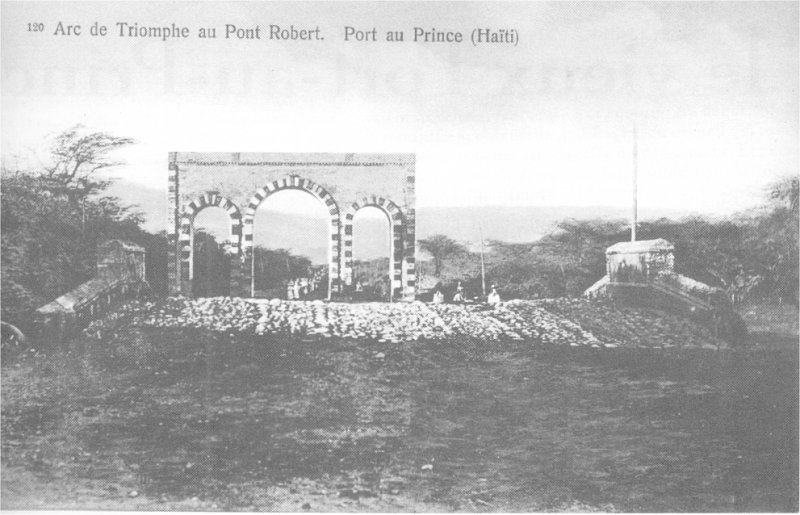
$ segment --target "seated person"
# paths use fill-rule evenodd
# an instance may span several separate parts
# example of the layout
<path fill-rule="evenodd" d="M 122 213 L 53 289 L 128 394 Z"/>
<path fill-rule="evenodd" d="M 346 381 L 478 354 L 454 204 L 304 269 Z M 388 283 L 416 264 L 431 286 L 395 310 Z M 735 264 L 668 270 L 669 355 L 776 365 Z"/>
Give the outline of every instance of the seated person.
<path fill-rule="evenodd" d="M 463 302 L 464 300 L 464 290 L 462 285 L 460 281 L 459 280 L 457 287 L 456 292 L 453 298 L 453 302 Z"/>
<path fill-rule="evenodd" d="M 488 296 L 487 302 L 491 305 L 498 305 L 501 301 L 500 297 L 495 287 L 492 287 L 492 291 L 491 292 Z"/>

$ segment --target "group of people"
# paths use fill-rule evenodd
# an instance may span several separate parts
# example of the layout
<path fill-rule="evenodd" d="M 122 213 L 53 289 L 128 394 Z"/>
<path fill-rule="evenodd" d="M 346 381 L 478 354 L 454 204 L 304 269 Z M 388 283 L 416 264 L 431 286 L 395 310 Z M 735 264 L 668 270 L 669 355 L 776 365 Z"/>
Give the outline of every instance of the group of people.
<path fill-rule="evenodd" d="M 460 303 L 465 301 L 464 289 L 460 280 L 457 285 L 455 293 L 452 299 L 452 303 Z M 495 285 L 492 285 L 491 292 L 487 297 L 487 303 L 491 305 L 498 305 L 501 301 L 499 294 Z M 433 303 L 439 304 L 445 302 L 445 298 L 441 289 L 437 288 L 433 296 Z"/>
<path fill-rule="evenodd" d="M 286 285 L 287 291 L 287 300 L 297 300 L 301 299 L 306 296 L 309 292 L 309 282 L 307 278 L 300 278 L 293 280 L 289 281 Z"/>
<path fill-rule="evenodd" d="M 363 300 L 385 300 L 389 298 L 390 280 L 388 276 L 375 280 L 370 284 L 369 282 L 366 286 L 360 278 L 356 283 L 354 290 L 355 294 L 353 298 Z"/>
<path fill-rule="evenodd" d="M 310 277 L 302 277 L 291 280 L 286 283 L 286 298 L 289 300 L 299 300 L 304 298 L 318 289 L 322 279 L 321 274 L 317 273 Z"/>

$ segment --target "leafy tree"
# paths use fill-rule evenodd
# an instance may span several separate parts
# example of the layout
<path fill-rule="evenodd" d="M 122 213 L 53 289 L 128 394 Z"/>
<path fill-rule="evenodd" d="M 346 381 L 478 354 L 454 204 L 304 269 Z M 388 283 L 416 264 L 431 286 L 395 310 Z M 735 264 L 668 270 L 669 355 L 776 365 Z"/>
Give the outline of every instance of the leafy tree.
<path fill-rule="evenodd" d="M 611 244 L 628 239 L 624 221 L 592 220 L 579 220 L 569 219 L 558 223 L 555 231 L 537 241 L 532 250 L 536 253 L 537 258 L 547 265 L 554 273 L 560 275 L 559 279 L 550 278 L 551 290 L 561 284 L 559 295 L 577 296 L 606 273 L 605 251 Z"/>
<path fill-rule="evenodd" d="M 261 246 L 256 246 L 254 255 L 255 281 L 256 290 L 271 290 L 283 288 L 286 283 L 297 278 L 313 276 L 313 268 L 311 260 L 307 257 L 295 255 L 286 249 L 268 249 Z"/>
<path fill-rule="evenodd" d="M 641 223 L 638 232 L 641 239 L 664 238 L 675 245 L 675 271 L 711 285 L 726 289 L 734 301 L 750 298 L 772 299 L 798 303 L 798 181 L 795 176 L 776 181 L 768 190 L 765 203 L 757 209 L 723 220 L 713 220 L 702 217 L 691 217 L 679 220 L 660 219 Z M 578 295 L 605 273 L 605 249 L 613 243 L 628 240 L 629 232 L 623 221 L 581 220 L 565 220 L 557 225 L 556 230 L 533 243 L 519 245 L 493 241 L 489 272 L 492 278 L 503 290 L 505 296 L 547 296 Z"/>
<path fill-rule="evenodd" d="M 611 244 L 625 238 L 618 236 L 625 226 L 622 222 L 598 220 L 568 220 L 558 223 L 554 231 L 533 243 L 509 243 L 497 241 L 490 241 L 491 252 L 487 257 L 488 280 L 498 286 L 504 297 L 509 298 L 518 297 L 522 298 L 555 297 L 580 294 L 605 273 L 605 249 Z"/>
<path fill-rule="evenodd" d="M 194 296 L 206 297 L 211 296 L 230 296 L 230 259 L 222 247 L 212 235 L 199 229 L 194 234 L 194 249 L 193 256 L 194 280 L 192 286 L 192 292 Z"/>
<path fill-rule="evenodd" d="M 774 203 L 781 204 L 791 213 L 798 215 L 800 191 L 800 179 L 797 175 L 785 177 L 773 183 L 768 186 L 768 196 Z"/>
<path fill-rule="evenodd" d="M 533 252 L 534 243 L 508 243 L 496 240 L 489 240 L 488 245 L 490 252 L 486 255 L 487 287 L 494 285 L 500 289 L 504 298 L 525 298 L 560 295 L 561 288 L 550 284 L 552 278 L 557 278 L 556 270 L 550 264 L 543 260 Z"/>
<path fill-rule="evenodd" d="M 3 166 L 0 187 L 2 198 L 1 258 L 2 262 L 2 318 L 25 330 L 29 328 L 33 310 L 75 287 L 92 277 L 95 271 L 97 244 L 108 239 L 123 239 L 144 245 L 148 252 L 148 279 L 157 288 L 166 283 L 166 240 L 164 235 L 151 235 L 141 230 L 142 215 L 131 208 L 121 205 L 118 199 L 100 195 L 108 182 L 97 179 L 94 175 L 98 170 L 120 164 L 110 159 L 110 152 L 132 142 L 127 138 L 118 138 L 101 133 L 82 135 L 79 128 L 73 128 L 57 137 L 53 147 L 53 164 L 37 170 L 10 170 Z"/>
<path fill-rule="evenodd" d="M 752 268 L 745 253 L 743 242 L 746 237 L 747 228 L 744 220 L 738 219 L 714 221 L 699 217 L 690 217 L 678 221 L 663 219 L 641 223 L 639 230 L 642 239 L 664 238 L 675 246 L 675 266 L 677 272 L 717 287 L 732 288 L 742 273 L 757 274 Z"/>
<path fill-rule="evenodd" d="M 419 247 L 430 254 L 433 258 L 434 264 L 434 276 L 440 276 L 443 264 L 446 259 L 466 253 L 466 247 L 451 238 L 441 234 L 437 234 L 418 241 Z"/>
<path fill-rule="evenodd" d="M 798 259 L 798 235 L 800 228 L 798 213 L 798 197 L 799 183 L 797 175 L 781 179 L 769 186 L 768 192 L 769 204 L 766 213 L 761 214 L 754 223 L 750 225 L 750 237 L 747 245 L 751 260 L 759 262 L 764 278 L 758 286 L 757 292 L 762 295 L 772 292 L 777 295 L 779 301 L 786 301 L 798 305 L 798 270 L 800 266 Z"/>

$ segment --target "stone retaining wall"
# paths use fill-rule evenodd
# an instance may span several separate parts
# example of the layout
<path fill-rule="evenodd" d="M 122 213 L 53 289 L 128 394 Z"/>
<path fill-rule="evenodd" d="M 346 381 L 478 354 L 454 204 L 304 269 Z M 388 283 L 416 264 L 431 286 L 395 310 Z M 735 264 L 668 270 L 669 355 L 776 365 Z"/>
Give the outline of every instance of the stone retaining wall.
<path fill-rule="evenodd" d="M 46 343 L 59 344 L 96 319 L 102 317 L 121 301 L 139 297 L 148 286 L 145 277 L 145 249 L 135 244 L 118 240 L 110 240 L 98 246 L 97 271 L 95 277 L 40 308 L 36 312 L 37 340 Z"/>

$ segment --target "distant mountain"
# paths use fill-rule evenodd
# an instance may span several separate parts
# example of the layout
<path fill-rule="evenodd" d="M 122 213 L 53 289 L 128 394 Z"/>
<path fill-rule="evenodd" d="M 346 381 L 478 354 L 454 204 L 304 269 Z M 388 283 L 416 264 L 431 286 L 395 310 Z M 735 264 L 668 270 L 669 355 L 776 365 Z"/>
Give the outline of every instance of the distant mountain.
<path fill-rule="evenodd" d="M 558 221 L 569 218 L 582 219 L 623 219 L 629 216 L 629 209 L 604 206 L 579 207 L 569 206 L 469 206 L 465 207 L 422 207 L 417 209 L 417 238 L 422 239 L 435 234 L 443 234 L 474 247 L 479 243 L 481 231 L 485 240 L 492 239 L 514 242 L 534 241 L 552 230 Z M 255 241 L 270 248 L 286 248 L 297 254 L 308 256 L 316 264 L 327 262 L 328 240 L 325 220 L 301 215 L 269 211 L 267 215 L 260 215 L 255 222 L 269 225 L 256 230 Z M 126 204 L 136 205 L 146 216 L 145 229 L 152 232 L 164 230 L 166 221 L 166 192 L 128 182 L 116 182 L 105 194 L 118 197 Z M 356 259 L 371 259 L 388 255 L 388 223 L 380 219 L 364 218 L 355 227 L 354 242 Z M 691 214 L 685 211 L 670 209 L 642 209 L 640 219 L 665 217 L 678 218 Z M 227 236 L 228 224 L 220 211 L 220 216 L 208 216 L 207 230 L 219 238 Z"/>
<path fill-rule="evenodd" d="M 135 210 L 141 211 L 146 217 L 143 226 L 145 230 L 155 233 L 165 230 L 166 224 L 167 202 L 166 182 L 164 190 L 144 186 L 134 182 L 118 180 L 113 182 L 101 195 L 117 197 L 125 204 L 133 206 Z"/>
<path fill-rule="evenodd" d="M 630 210 L 623 208 L 600 206 L 469 206 L 465 207 L 420 207 L 417 212 L 417 236 L 421 239 L 433 234 L 444 234 L 459 241 L 469 244 L 479 244 L 481 232 L 485 240 L 492 239 L 510 242 L 527 242 L 534 241 L 553 230 L 558 222 L 565 219 L 627 219 L 630 215 Z M 641 219 L 666 217 L 679 218 L 690 213 L 672 209 L 644 209 L 640 214 Z"/>

